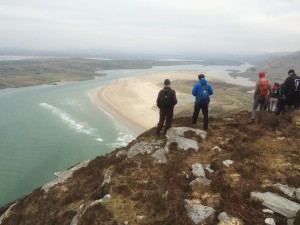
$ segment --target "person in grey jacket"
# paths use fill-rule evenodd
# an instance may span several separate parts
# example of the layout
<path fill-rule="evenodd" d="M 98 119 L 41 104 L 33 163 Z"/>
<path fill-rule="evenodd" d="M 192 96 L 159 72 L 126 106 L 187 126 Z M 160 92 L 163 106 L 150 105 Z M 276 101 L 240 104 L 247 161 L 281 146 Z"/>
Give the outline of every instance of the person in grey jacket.
<path fill-rule="evenodd" d="M 252 112 L 251 119 L 249 123 L 253 123 L 255 121 L 256 115 L 256 111 L 259 105 L 260 107 L 259 122 L 260 120 L 262 115 L 261 115 L 264 110 L 265 103 L 267 102 L 270 97 L 271 91 L 271 86 L 270 81 L 266 79 L 266 76 L 264 72 L 260 72 L 258 81 L 257 81 L 254 93 L 254 100 Z"/>

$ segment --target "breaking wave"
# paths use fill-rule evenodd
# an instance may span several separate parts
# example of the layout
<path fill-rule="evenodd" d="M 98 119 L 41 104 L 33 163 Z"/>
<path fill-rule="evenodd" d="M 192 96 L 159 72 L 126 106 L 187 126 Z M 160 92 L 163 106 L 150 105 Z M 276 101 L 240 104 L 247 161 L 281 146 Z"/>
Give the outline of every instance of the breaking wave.
<path fill-rule="evenodd" d="M 75 130 L 79 133 L 83 133 L 87 135 L 95 137 L 95 140 L 99 141 L 103 141 L 103 139 L 99 137 L 99 136 L 97 133 L 97 129 L 93 128 L 91 128 L 84 122 L 79 122 L 75 119 L 70 116 L 69 114 L 58 108 L 49 104 L 45 103 L 40 103 L 39 105 L 43 108 L 50 111 L 51 112 L 55 115 L 59 117 L 63 123 L 64 123 L 69 127 Z"/>
<path fill-rule="evenodd" d="M 108 144 L 110 146 L 114 148 L 123 147 L 125 146 L 134 139 L 134 136 L 130 134 L 121 132 L 119 132 L 119 136 L 115 141 L 114 143 Z"/>

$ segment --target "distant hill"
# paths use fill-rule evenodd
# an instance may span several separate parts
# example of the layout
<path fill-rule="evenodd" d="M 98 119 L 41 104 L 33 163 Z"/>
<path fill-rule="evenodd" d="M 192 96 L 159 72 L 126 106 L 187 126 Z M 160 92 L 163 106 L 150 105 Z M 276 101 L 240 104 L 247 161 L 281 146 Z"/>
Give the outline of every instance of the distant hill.
<path fill-rule="evenodd" d="M 173 126 L 166 136 L 155 137 L 155 127 L 144 133 L 125 147 L 119 148 L 104 156 L 97 157 L 89 162 L 83 162 L 65 172 L 57 173 L 58 179 L 34 190 L 26 196 L 6 205 L 0 209 L 0 225 L 43 225 L 47 224 L 64 225 L 94 225 L 98 224 L 111 225 L 129 224 L 134 225 L 142 224 L 153 225 L 190 225 L 197 224 L 214 225 L 219 223 L 218 214 L 226 212 L 233 224 L 255 225 L 264 223 L 267 217 L 272 217 L 277 224 L 287 224 L 287 217 L 295 217 L 297 212 L 300 208 L 300 198 L 299 194 L 300 182 L 300 156 L 299 151 L 300 141 L 299 137 L 300 111 L 291 112 L 279 117 L 271 113 L 265 112 L 261 123 L 248 124 L 250 112 L 244 111 L 225 118 L 219 117 L 211 118 L 207 134 L 200 130 L 203 123 L 202 119 L 195 125 L 190 126 L 190 118 L 182 117 L 174 119 Z M 279 205 L 274 203 L 267 206 L 276 211 L 273 215 L 262 211 L 266 208 L 261 201 L 250 198 L 252 192 L 269 192 L 284 198 Z M 289 188 L 286 194 L 280 190 L 285 186 Z M 299 224 L 299 216 L 293 224 Z M 204 214 L 206 219 L 199 219 Z M 283 207 L 281 211 L 276 209 Z M 230 224 L 224 222 L 219 224 Z"/>
<path fill-rule="evenodd" d="M 146 69 L 155 66 L 182 65 L 189 64 L 195 64 L 198 62 L 192 61 L 166 61 L 144 60 L 106 60 L 90 58 L 71 58 L 49 57 L 39 57 L 41 58 L 36 58 L 20 60 L 12 60 L 0 61 L 0 88 L 18 87 L 29 86 L 44 84 L 51 84 L 63 81 L 79 81 L 93 79 L 97 76 L 102 76 L 106 74 L 95 73 L 95 71 L 114 69 Z"/>
<path fill-rule="evenodd" d="M 297 72 L 300 76 L 300 51 L 298 51 L 287 55 L 279 56 L 271 56 L 264 60 L 259 62 L 253 67 L 249 69 L 244 73 L 239 74 L 237 75 L 250 78 L 253 80 L 257 80 L 259 71 L 262 71 L 266 73 L 268 78 L 273 82 L 277 81 L 278 82 L 283 82 L 286 78 L 288 74 L 288 70 L 293 69 L 294 69 L 297 75 Z"/>
<path fill-rule="evenodd" d="M 239 65 L 245 62 L 254 63 L 254 67 L 250 68 L 244 73 L 231 72 L 231 76 L 241 76 L 256 80 L 259 71 L 264 71 L 272 82 L 276 81 L 280 82 L 284 81 L 287 76 L 288 69 L 293 69 L 300 75 L 300 51 L 292 53 L 277 53 L 260 55 L 254 56 L 255 55 L 248 56 L 242 55 L 238 56 L 228 55 L 223 55 L 214 57 L 206 55 L 202 61 L 196 60 L 169 60 L 131 59 L 103 60 L 103 59 L 76 57 L 77 58 L 63 57 L 44 57 L 20 60 L 0 61 L 0 88 L 19 87 L 46 84 L 51 84 L 63 81 L 78 81 L 92 79 L 96 76 L 101 76 L 101 74 L 95 74 L 95 71 L 114 69 L 145 69 L 154 66 L 187 65 L 195 65 L 199 64 L 204 65 Z"/>

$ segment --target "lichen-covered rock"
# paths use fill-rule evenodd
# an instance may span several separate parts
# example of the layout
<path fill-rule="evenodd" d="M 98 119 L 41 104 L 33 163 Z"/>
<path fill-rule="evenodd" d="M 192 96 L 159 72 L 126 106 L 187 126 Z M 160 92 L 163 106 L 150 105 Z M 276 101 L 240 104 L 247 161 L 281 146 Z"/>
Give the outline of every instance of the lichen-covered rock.
<path fill-rule="evenodd" d="M 219 152 L 223 151 L 222 150 L 219 146 L 216 146 L 212 148 L 212 151 Z"/>
<path fill-rule="evenodd" d="M 202 176 L 200 177 L 205 177 L 205 172 L 203 168 L 202 164 L 198 163 L 194 163 L 192 166 L 192 172 L 195 176 L 199 177 Z"/>
<path fill-rule="evenodd" d="M 0 225 L 2 224 L 3 219 L 7 218 L 8 217 L 9 217 L 11 210 L 17 203 L 15 203 L 9 207 L 5 212 L 5 214 L 4 212 L 0 218 Z"/>
<path fill-rule="evenodd" d="M 62 172 L 58 172 L 54 174 L 57 176 L 58 176 L 58 178 L 50 182 L 49 182 L 42 186 L 42 189 L 47 193 L 51 187 L 56 185 L 57 184 L 65 182 L 69 177 L 72 177 L 74 171 L 75 171 L 81 168 L 86 167 L 87 167 L 90 161 L 91 160 L 88 160 L 78 164 L 70 169 Z"/>
<path fill-rule="evenodd" d="M 185 200 L 185 207 L 187 211 L 187 213 L 189 217 L 195 224 L 199 224 L 205 221 L 209 218 L 214 215 L 215 211 L 213 208 L 199 204 L 193 203 L 188 200 Z"/>
<path fill-rule="evenodd" d="M 290 197 L 294 197 L 296 189 L 294 188 L 289 187 L 285 185 L 278 183 L 277 182 L 274 186 L 279 189 L 285 194 Z"/>
<path fill-rule="evenodd" d="M 152 156 L 154 158 L 154 162 L 157 163 L 159 163 L 164 164 L 162 163 L 167 163 L 167 159 L 165 155 L 167 152 L 167 151 L 163 149 L 159 149 L 155 151 Z"/>
<path fill-rule="evenodd" d="M 136 222 L 138 223 L 142 223 L 145 217 L 146 216 L 139 215 L 137 216 L 136 217 Z"/>
<path fill-rule="evenodd" d="M 111 182 L 111 175 L 109 173 L 105 173 L 104 176 L 103 182 L 102 182 L 101 186 L 105 186 L 103 185 L 108 184 Z"/>
<path fill-rule="evenodd" d="M 251 198 L 255 198 L 261 201 L 263 201 L 263 205 L 284 216 L 288 218 L 293 218 L 297 215 L 296 214 L 300 209 L 300 204 L 294 202 L 270 192 L 261 193 L 257 192 L 251 192 L 250 194 Z"/>
<path fill-rule="evenodd" d="M 125 156 L 127 156 L 127 151 L 123 150 L 121 150 L 116 153 L 116 157 L 119 158 Z"/>
<path fill-rule="evenodd" d="M 168 137 L 171 136 L 179 136 L 184 137 L 184 133 L 188 131 L 192 131 L 193 132 L 198 136 L 203 139 L 205 139 L 207 135 L 207 132 L 204 131 L 199 129 L 195 129 L 190 127 L 171 127 L 167 132 L 166 136 Z"/>
<path fill-rule="evenodd" d="M 229 160 L 225 160 L 223 161 L 223 165 L 224 165 L 228 167 L 232 164 L 233 164 L 233 161 L 228 159 Z"/>
<path fill-rule="evenodd" d="M 300 188 L 297 188 L 295 192 L 296 198 L 296 199 L 300 200 Z"/>
<path fill-rule="evenodd" d="M 196 186 L 194 185 L 198 184 L 210 185 L 211 182 L 212 181 L 204 177 L 198 177 L 192 181 L 189 185 L 192 186 Z"/>
<path fill-rule="evenodd" d="M 127 153 L 127 157 L 133 157 L 140 154 L 149 154 L 153 153 L 153 152 L 156 148 L 157 147 L 163 142 L 159 140 L 160 141 L 152 141 L 150 142 L 146 141 L 142 141 L 137 143 L 131 147 Z"/>
<path fill-rule="evenodd" d="M 195 135 L 196 135 L 203 139 L 206 138 L 206 132 L 198 129 L 194 129 L 189 127 L 173 127 L 168 130 L 166 135 L 167 139 L 167 143 L 165 147 L 168 151 L 170 143 L 176 142 L 178 144 L 178 148 L 184 150 L 193 149 L 197 151 L 198 151 L 199 147 L 197 141 L 189 139 L 184 137 L 184 133 L 188 131 L 191 131 L 195 133 Z"/>
<path fill-rule="evenodd" d="M 276 224 L 273 218 L 266 218 L 265 220 L 265 224 L 268 225 L 276 225 Z"/>
<path fill-rule="evenodd" d="M 77 209 L 77 213 L 73 218 L 70 224 L 71 225 L 77 225 L 78 223 L 78 218 L 80 218 L 85 208 L 84 209 L 84 204 L 81 204 L 79 208 Z"/>

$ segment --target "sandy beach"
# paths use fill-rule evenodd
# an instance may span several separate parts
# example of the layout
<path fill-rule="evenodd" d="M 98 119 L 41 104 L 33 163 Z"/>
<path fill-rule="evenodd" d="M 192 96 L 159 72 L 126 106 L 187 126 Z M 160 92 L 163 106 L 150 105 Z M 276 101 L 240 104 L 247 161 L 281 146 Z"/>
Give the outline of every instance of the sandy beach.
<path fill-rule="evenodd" d="M 200 72 L 190 71 L 180 71 L 178 72 L 158 72 L 146 74 L 141 76 L 129 77 L 116 80 L 114 83 L 105 87 L 96 89 L 91 92 L 94 103 L 112 115 L 123 124 L 129 127 L 137 133 L 141 133 L 151 128 L 156 126 L 159 118 L 159 112 L 156 104 L 156 100 L 158 93 L 163 87 L 163 81 L 168 78 L 171 82 L 171 87 L 173 82 L 176 80 L 195 80 L 197 83 L 197 74 Z M 176 91 L 177 97 L 179 104 L 187 103 L 185 102 L 188 101 L 192 103 L 194 99 L 192 96 Z M 174 112 L 176 115 L 176 106 Z"/>

